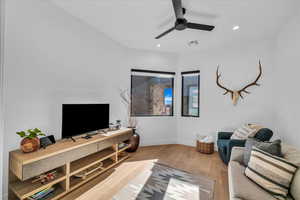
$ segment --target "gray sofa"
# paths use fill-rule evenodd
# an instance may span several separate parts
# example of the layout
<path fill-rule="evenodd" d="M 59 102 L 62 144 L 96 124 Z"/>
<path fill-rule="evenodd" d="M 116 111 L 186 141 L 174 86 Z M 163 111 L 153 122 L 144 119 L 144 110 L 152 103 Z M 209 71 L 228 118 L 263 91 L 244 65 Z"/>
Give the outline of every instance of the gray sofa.
<path fill-rule="evenodd" d="M 228 167 L 228 176 L 229 186 L 230 200 L 278 200 L 261 188 L 249 179 L 244 175 L 245 167 L 243 164 L 243 157 L 244 147 L 234 147 L 232 151 L 230 161 Z M 300 151 L 293 147 L 282 144 L 282 151 L 284 158 L 300 166 Z M 298 169 L 292 183 L 291 188 L 291 193 L 296 200 L 300 200 L 300 170 Z M 287 199 L 292 199 L 291 197 Z"/>

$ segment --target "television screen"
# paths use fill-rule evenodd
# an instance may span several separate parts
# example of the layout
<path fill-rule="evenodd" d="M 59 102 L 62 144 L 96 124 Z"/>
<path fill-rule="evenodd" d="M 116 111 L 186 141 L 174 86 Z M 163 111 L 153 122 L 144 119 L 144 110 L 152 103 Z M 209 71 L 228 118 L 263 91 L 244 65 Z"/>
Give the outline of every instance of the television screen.
<path fill-rule="evenodd" d="M 109 128 L 109 104 L 62 104 L 62 138 L 67 138 L 101 129 Z"/>

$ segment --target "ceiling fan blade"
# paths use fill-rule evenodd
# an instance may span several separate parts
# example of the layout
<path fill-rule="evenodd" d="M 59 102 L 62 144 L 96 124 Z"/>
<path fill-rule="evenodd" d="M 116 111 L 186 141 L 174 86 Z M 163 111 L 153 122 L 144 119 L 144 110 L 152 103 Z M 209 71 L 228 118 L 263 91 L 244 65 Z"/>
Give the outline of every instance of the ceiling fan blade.
<path fill-rule="evenodd" d="M 187 28 L 200 30 L 207 31 L 211 31 L 216 27 L 214 26 L 202 24 L 192 23 L 188 22 L 187 24 Z"/>
<path fill-rule="evenodd" d="M 172 27 L 172 28 L 164 32 L 156 37 L 154 38 L 157 39 L 158 39 L 166 35 L 176 29 L 174 28 L 176 27 Z"/>
<path fill-rule="evenodd" d="M 172 0 L 173 5 L 175 13 L 175 15 L 177 19 L 180 18 L 180 19 L 184 18 L 183 16 L 182 1 L 180 0 Z"/>

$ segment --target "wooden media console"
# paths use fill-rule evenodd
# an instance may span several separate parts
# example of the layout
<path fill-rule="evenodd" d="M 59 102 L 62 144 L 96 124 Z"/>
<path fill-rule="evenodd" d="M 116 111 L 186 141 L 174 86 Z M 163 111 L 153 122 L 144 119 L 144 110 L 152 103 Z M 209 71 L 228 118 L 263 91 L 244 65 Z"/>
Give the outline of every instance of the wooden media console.
<path fill-rule="evenodd" d="M 120 130 L 108 132 L 107 134 L 98 134 L 89 139 L 84 139 L 80 137 L 75 138 L 76 142 L 67 139 L 61 140 L 54 144 L 49 146 L 45 149 L 41 149 L 35 152 L 29 153 L 24 153 L 19 150 L 11 151 L 9 157 L 9 200 L 27 200 L 31 196 L 43 190 L 52 187 L 56 189 L 47 200 L 56 200 L 71 192 L 114 166 L 128 158 L 128 154 L 124 151 L 131 146 L 129 145 L 119 149 L 119 144 L 129 139 L 133 134 L 132 129 L 120 129 Z M 43 184 L 38 181 L 33 183 L 37 176 L 49 172 L 55 170 L 56 174 L 55 178 L 52 180 Z M 86 171 L 91 171 L 83 178 L 78 178 L 78 174 L 84 173 Z"/>

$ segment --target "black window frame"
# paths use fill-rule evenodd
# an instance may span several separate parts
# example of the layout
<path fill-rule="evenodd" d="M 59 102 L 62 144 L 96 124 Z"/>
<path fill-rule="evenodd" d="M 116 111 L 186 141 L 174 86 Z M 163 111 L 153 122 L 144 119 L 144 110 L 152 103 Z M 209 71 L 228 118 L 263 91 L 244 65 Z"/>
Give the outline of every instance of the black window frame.
<path fill-rule="evenodd" d="M 195 70 L 193 71 L 185 71 L 181 72 L 181 116 L 184 117 L 190 117 L 199 118 L 200 116 L 200 70 Z M 187 74 L 198 74 L 198 115 L 185 115 L 183 111 L 184 107 L 183 105 L 184 93 L 184 75 L 186 75 Z M 189 99 L 189 96 L 188 97 Z"/>
<path fill-rule="evenodd" d="M 174 81 L 176 73 L 174 72 L 161 71 L 151 70 L 135 69 L 131 69 L 131 80 L 130 85 L 131 83 L 130 90 L 130 116 L 133 117 L 173 117 L 174 115 L 174 101 L 175 97 L 174 92 Z M 132 72 L 150 73 L 156 74 L 160 74 L 173 75 L 174 77 L 172 79 L 172 111 L 171 115 L 133 115 L 132 108 L 132 85 L 133 87 L 132 79 L 133 77 Z"/>

